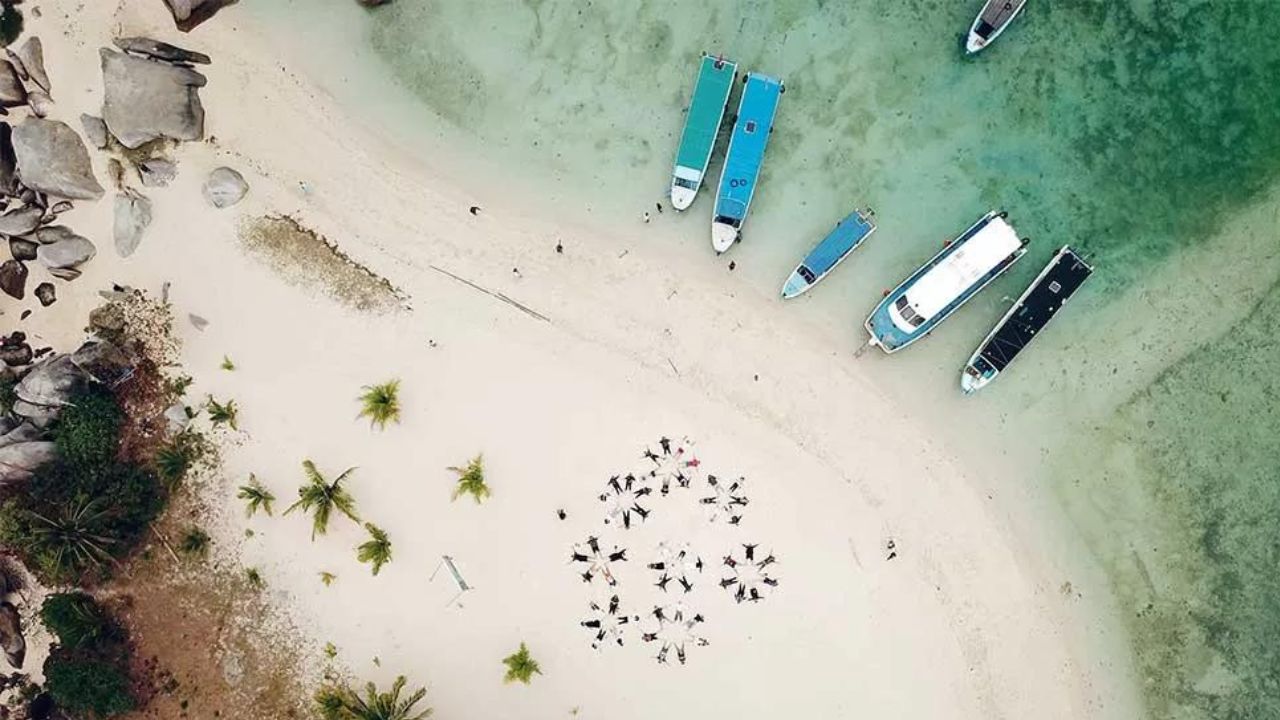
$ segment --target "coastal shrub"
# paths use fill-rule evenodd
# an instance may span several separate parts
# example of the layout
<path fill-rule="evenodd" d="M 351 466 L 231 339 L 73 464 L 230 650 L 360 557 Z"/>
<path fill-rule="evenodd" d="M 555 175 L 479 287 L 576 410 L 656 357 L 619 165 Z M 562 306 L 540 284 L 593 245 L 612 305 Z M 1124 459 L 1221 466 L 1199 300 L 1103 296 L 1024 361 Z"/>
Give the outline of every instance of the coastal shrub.
<path fill-rule="evenodd" d="M 97 386 L 90 387 L 73 395 L 71 399 L 72 404 L 63 409 L 54 433 L 57 454 L 66 463 L 82 472 L 95 472 L 100 468 L 111 463 L 117 453 L 120 428 L 123 420 L 123 412 L 113 395 L 108 391 Z"/>
<path fill-rule="evenodd" d="M 98 718 L 107 718 L 130 711 L 135 707 L 135 701 L 130 691 L 130 682 L 127 674 L 121 665 L 103 659 L 58 652 L 50 655 L 44 666 L 45 689 L 60 707 L 78 715 L 88 715 Z"/>
<path fill-rule="evenodd" d="M 237 497 L 246 502 L 246 517 L 252 517 L 260 508 L 270 517 L 273 513 L 272 504 L 276 499 L 274 495 L 262 485 L 255 475 L 251 473 L 248 484 L 239 487 Z"/>
<path fill-rule="evenodd" d="M 400 406 L 398 398 L 399 380 L 392 380 L 381 384 L 367 386 L 363 387 L 364 392 L 359 398 L 362 407 L 359 417 L 369 417 L 372 426 L 376 426 L 380 429 L 385 429 L 385 425 L 389 422 L 399 422 L 400 416 Z"/>
<path fill-rule="evenodd" d="M 365 523 L 364 527 L 370 533 L 370 539 L 358 546 L 358 560 L 363 563 L 368 563 L 372 565 L 372 573 L 375 577 L 382 567 L 392 559 L 392 548 L 387 533 L 371 523 Z"/>
<path fill-rule="evenodd" d="M 313 697 L 320 716 L 324 720 L 424 720 L 432 714 L 431 708 L 414 709 L 425 698 L 426 690 L 419 688 L 405 697 L 401 697 L 408 680 L 403 676 L 398 676 L 388 692 L 380 692 L 373 683 L 366 684 L 363 696 L 346 685 L 327 685 L 319 689 Z"/>
<path fill-rule="evenodd" d="M 313 521 L 312 539 L 327 532 L 327 525 L 335 509 L 354 521 L 360 522 L 355 510 L 355 500 L 341 484 L 356 468 L 349 468 L 330 483 L 320 473 L 312 461 L 308 459 L 302 463 L 308 482 L 298 489 L 299 500 L 284 511 L 286 515 L 298 509 L 311 513 Z"/>
<path fill-rule="evenodd" d="M 80 650 L 95 649 L 100 651 L 107 648 L 119 646 L 122 641 L 122 631 L 92 597 L 82 592 L 56 593 L 47 597 L 40 610 L 41 621 L 57 639 L 58 645 L 65 650 Z"/>
<path fill-rule="evenodd" d="M 508 668 L 504 678 L 504 683 L 510 683 L 516 681 L 528 685 L 534 674 L 541 674 L 540 666 L 537 661 L 533 659 L 525 643 L 521 642 L 518 651 L 503 659 L 502 663 Z"/>
<path fill-rule="evenodd" d="M 219 403 L 210 395 L 207 400 L 206 407 L 209 413 L 211 423 L 215 426 L 226 424 L 233 430 L 238 430 L 238 409 L 233 399 L 226 401 L 226 403 Z"/>
<path fill-rule="evenodd" d="M 203 557 L 207 554 L 209 544 L 211 540 L 210 536 L 203 530 L 197 527 L 192 527 L 185 532 L 179 542 L 179 550 L 188 555 L 199 557 Z"/>
<path fill-rule="evenodd" d="M 455 500 L 464 495 L 471 495 L 477 504 L 490 496 L 491 492 L 485 481 L 482 456 L 478 455 L 474 458 L 464 467 L 449 467 L 448 469 L 458 474 L 459 478 L 451 498 Z"/>
<path fill-rule="evenodd" d="M 167 488 L 173 489 L 183 480 L 194 465 L 208 449 L 207 441 L 200 434 L 190 430 L 186 430 L 176 435 L 166 444 L 156 451 L 154 462 L 156 472 Z"/>

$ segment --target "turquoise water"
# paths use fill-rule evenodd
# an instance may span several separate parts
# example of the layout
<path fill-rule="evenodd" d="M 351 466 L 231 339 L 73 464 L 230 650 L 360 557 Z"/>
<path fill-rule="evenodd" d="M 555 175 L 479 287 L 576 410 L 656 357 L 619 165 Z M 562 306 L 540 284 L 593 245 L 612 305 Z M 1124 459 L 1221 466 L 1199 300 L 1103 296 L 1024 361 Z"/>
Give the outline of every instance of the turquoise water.
<path fill-rule="evenodd" d="M 739 265 L 737 272 L 761 292 L 774 293 L 800 256 L 854 206 L 874 206 L 880 228 L 867 246 L 794 309 L 832 332 L 833 346 L 850 351 L 861 341 L 858 325 L 880 295 L 991 206 L 1003 206 L 1033 246 L 1027 258 L 925 342 L 893 358 L 862 358 L 902 397 L 926 402 L 961 446 L 1012 438 L 1030 481 L 1051 485 L 1110 574 L 1130 629 L 1153 718 L 1280 718 L 1280 593 L 1275 578 L 1280 497 L 1280 415 L 1276 414 L 1280 256 L 1273 191 L 1280 166 L 1280 8 L 1271 0 L 1033 0 L 1015 26 L 976 60 L 961 57 L 961 36 L 981 3 L 963 0 L 890 2 L 645 0 L 640 2 L 399 0 L 373 13 L 354 12 L 348 0 L 277 0 L 248 8 L 319 51 L 315 62 L 335 94 L 433 142 L 455 137 L 539 180 L 550 203 L 606 219 L 633 221 L 665 193 L 695 63 L 704 49 L 785 79 L 787 85 L 744 243 L 719 260 L 709 251 L 710 194 L 685 215 L 657 219 L 663 241 L 685 243 L 690 257 Z M 1101 270 L 1048 334 L 976 403 L 957 400 L 957 371 L 975 344 L 1045 260 L 1067 241 L 1090 253 Z"/>

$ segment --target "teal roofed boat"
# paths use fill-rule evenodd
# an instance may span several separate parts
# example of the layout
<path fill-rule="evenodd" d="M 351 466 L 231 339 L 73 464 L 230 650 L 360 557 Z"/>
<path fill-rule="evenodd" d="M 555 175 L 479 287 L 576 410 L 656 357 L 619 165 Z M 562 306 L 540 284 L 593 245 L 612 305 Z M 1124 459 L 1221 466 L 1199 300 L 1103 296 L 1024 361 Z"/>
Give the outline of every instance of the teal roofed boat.
<path fill-rule="evenodd" d="M 701 59 L 692 97 L 688 110 L 673 173 L 670 196 L 673 207 L 678 210 L 686 209 L 692 204 L 701 185 L 725 114 L 737 69 L 737 64 L 720 57 L 714 57 L 704 54 Z"/>
<path fill-rule="evenodd" d="M 718 253 L 725 252 L 738 240 L 754 194 L 781 94 L 784 90 L 782 82 L 775 78 L 750 72 L 745 79 L 745 84 L 719 185 L 712 229 L 712 245 Z"/>
<path fill-rule="evenodd" d="M 873 233 L 876 227 L 870 217 L 873 213 L 869 209 L 866 213 L 856 210 L 839 222 L 835 227 L 802 261 L 785 282 L 782 292 L 782 299 L 789 299 L 799 296 L 815 285 L 827 275 L 867 238 Z"/>

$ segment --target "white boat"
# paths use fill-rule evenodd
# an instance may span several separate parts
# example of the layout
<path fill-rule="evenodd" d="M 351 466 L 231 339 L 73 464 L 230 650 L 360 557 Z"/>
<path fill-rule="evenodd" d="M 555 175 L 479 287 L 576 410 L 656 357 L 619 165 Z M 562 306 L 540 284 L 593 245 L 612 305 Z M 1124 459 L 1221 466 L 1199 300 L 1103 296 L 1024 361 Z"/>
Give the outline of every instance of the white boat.
<path fill-rule="evenodd" d="M 966 43 L 966 53 L 973 54 L 979 52 L 997 39 L 1022 10 L 1027 0 L 988 0 L 974 21 L 969 31 Z"/>

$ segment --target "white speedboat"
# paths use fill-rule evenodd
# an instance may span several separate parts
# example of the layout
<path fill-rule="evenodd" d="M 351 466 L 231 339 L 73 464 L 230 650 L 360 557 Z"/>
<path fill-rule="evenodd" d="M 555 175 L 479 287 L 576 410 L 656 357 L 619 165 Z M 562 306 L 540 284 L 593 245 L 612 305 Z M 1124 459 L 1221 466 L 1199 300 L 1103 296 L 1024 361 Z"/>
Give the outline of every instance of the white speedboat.
<path fill-rule="evenodd" d="M 988 0 L 970 28 L 966 43 L 966 52 L 973 55 L 985 48 L 999 36 L 1018 15 L 1026 4 L 1026 0 Z"/>

